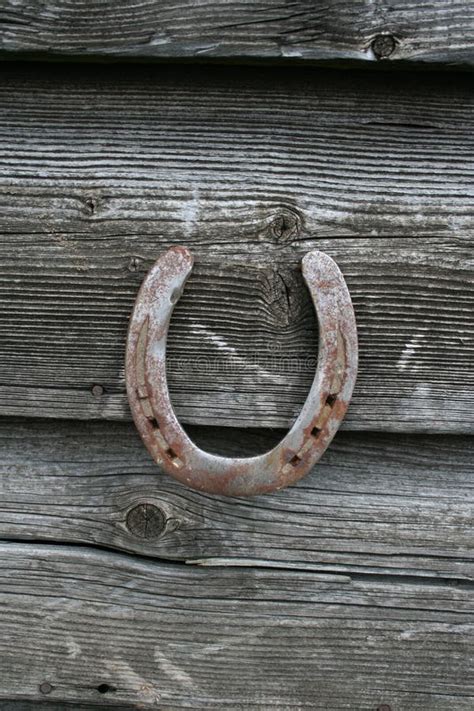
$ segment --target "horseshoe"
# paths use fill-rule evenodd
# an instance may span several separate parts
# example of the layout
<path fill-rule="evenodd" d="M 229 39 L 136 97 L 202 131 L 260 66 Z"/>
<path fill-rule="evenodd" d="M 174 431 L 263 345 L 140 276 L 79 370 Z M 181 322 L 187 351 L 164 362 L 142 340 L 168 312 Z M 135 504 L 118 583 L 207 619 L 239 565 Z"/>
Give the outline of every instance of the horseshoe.
<path fill-rule="evenodd" d="M 319 324 L 319 351 L 315 377 L 303 408 L 290 430 L 277 446 L 262 455 L 245 458 L 232 458 L 210 454 L 197 447 L 183 430 L 171 405 L 166 376 L 166 346 L 170 317 L 193 267 L 193 256 L 187 248 L 181 246 L 170 249 L 159 257 L 141 285 L 132 314 L 129 327 L 126 356 L 126 378 L 128 398 L 134 421 L 144 443 L 154 460 L 169 474 L 191 488 L 209 493 L 230 496 L 248 496 L 282 489 L 304 476 L 321 457 L 337 431 L 349 405 L 357 373 L 358 350 L 356 324 L 350 295 L 343 276 L 335 262 L 327 254 L 315 250 L 306 254 L 302 260 L 302 273 L 312 298 Z"/>

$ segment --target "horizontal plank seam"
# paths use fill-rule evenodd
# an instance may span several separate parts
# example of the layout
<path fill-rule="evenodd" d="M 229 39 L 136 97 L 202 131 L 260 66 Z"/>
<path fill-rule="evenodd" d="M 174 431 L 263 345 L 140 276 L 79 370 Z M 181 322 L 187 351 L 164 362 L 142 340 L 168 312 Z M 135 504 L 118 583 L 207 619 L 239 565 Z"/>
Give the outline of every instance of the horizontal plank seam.
<path fill-rule="evenodd" d="M 206 65 L 226 67 L 288 68 L 295 67 L 305 68 L 316 67 L 339 70 L 348 69 L 368 71 L 375 73 L 411 73 L 416 72 L 422 74 L 440 72 L 452 74 L 472 74 L 472 60 L 460 61 L 439 60 L 425 62 L 412 58 L 401 57 L 377 62 L 355 57 L 334 56 L 329 58 L 317 57 L 302 58 L 279 56 L 270 57 L 247 55 L 224 55 L 215 57 L 190 55 L 177 56 L 129 55 L 93 53 L 68 52 L 18 49 L 19 50 L 0 50 L 0 62 L 41 62 L 45 64 L 54 64 L 58 62 L 76 65 L 115 65 L 120 64 L 137 65 L 137 71 L 144 65 Z"/>

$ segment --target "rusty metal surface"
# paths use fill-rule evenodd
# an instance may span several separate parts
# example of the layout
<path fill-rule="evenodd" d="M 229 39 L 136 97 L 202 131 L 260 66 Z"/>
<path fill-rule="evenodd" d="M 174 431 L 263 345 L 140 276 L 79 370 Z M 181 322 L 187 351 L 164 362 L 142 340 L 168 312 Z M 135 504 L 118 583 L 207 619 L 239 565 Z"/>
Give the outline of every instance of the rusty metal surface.
<path fill-rule="evenodd" d="M 311 294 L 319 324 L 319 351 L 315 378 L 305 403 L 293 426 L 278 445 L 265 454 L 246 458 L 231 458 L 210 454 L 197 447 L 182 428 L 171 405 L 166 376 L 166 342 L 171 315 L 193 266 L 193 255 L 184 247 L 173 247 L 160 256 L 146 277 L 140 289 L 130 321 L 126 358 L 126 376 L 128 397 L 135 424 L 153 459 L 169 474 L 188 486 L 201 491 L 230 496 L 247 496 L 279 490 L 302 478 L 320 458 L 332 440 L 345 414 L 351 398 L 357 373 L 358 351 L 355 317 L 349 292 L 338 266 L 328 255 L 316 250 L 306 254 L 302 261 L 303 278 Z"/>

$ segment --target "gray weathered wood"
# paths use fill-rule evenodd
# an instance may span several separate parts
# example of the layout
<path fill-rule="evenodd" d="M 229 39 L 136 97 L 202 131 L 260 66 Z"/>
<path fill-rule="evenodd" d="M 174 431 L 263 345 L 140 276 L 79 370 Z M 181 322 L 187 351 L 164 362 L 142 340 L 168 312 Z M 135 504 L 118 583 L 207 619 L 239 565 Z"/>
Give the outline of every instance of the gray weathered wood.
<path fill-rule="evenodd" d="M 474 320 L 474 293 L 470 255 L 461 243 L 432 240 L 420 248 L 404 240 L 320 242 L 307 242 L 304 250 L 316 245 L 336 257 L 345 274 L 356 308 L 360 347 L 360 369 L 354 397 L 344 426 L 353 429 L 473 432 L 474 422 L 473 393 Z M 83 251 L 85 272 L 77 274 L 74 257 L 67 248 L 53 246 L 51 238 L 43 237 L 36 248 L 27 238 L 8 237 L 0 261 L 7 268 L 0 313 L 2 369 L 0 409 L 3 414 L 24 414 L 56 417 L 129 418 L 123 371 L 128 319 L 142 274 L 131 274 L 125 269 L 128 255 L 102 240 L 88 240 Z M 178 414 L 184 422 L 253 426 L 288 426 L 301 408 L 314 376 L 317 347 L 316 323 L 308 295 L 297 272 L 293 254 L 291 264 L 270 265 L 255 258 L 249 266 L 199 263 L 175 312 L 169 339 L 168 371 L 172 397 Z M 148 244 L 140 253 L 157 255 L 157 248 Z M 93 383 L 104 386 L 103 394 L 94 396 Z M 46 274 L 44 264 L 50 262 L 54 267 Z"/>
<path fill-rule="evenodd" d="M 110 695 L 108 698 L 102 694 L 99 698 L 98 702 L 92 700 L 84 704 L 75 702 L 53 701 L 44 701 L 50 697 L 43 694 L 39 705 L 39 700 L 24 700 L 0 699 L 0 711 L 90 711 L 97 708 L 112 708 L 116 711 L 136 711 L 141 708 L 135 704 L 132 708 L 129 704 L 125 706 L 110 701 Z"/>
<path fill-rule="evenodd" d="M 360 429 L 473 432 L 473 392 L 472 185 L 472 92 L 467 78 L 368 77 L 363 74 L 285 72 L 213 70 L 140 68 L 140 79 L 135 70 L 60 68 L 6 68 L 1 83 L 0 265 L 1 273 L 0 413 L 89 418 L 128 418 L 123 376 L 124 348 L 128 316 L 143 273 L 164 247 L 184 241 L 196 252 L 199 264 L 172 323 L 169 349 L 171 390 L 178 414 L 184 422 L 227 425 L 288 426 L 309 390 L 314 364 L 316 332 L 312 309 L 296 268 L 303 253 L 314 246 L 326 250 L 340 262 L 353 295 L 359 325 L 361 360 L 359 380 L 346 427 Z M 90 394 L 95 382 L 106 388 L 102 397 Z"/>
<path fill-rule="evenodd" d="M 3 422 L 0 431 L 0 538 L 70 542 L 114 548 L 145 555 L 210 565 L 238 564 L 316 568 L 339 572 L 347 571 L 404 574 L 474 580 L 472 542 L 473 513 L 474 438 L 340 433 L 314 471 L 297 485 L 273 495 L 243 500 L 203 495 L 186 488 L 164 475 L 149 457 L 133 427 L 127 423 L 24 421 Z M 197 443 L 206 449 L 235 457 L 266 451 L 282 432 L 212 430 L 200 427 L 190 430 Z M 154 505 L 163 513 L 164 525 L 143 538 L 141 531 L 131 532 L 127 525 L 128 513 L 140 504 Z"/>
<path fill-rule="evenodd" d="M 454 66 L 474 64 L 474 24 L 470 0 L 419 2 L 415 0 L 363 2 L 328 0 L 324 3 L 301 0 L 294 2 L 274 3 L 263 0 L 205 2 L 152 0 L 146 3 L 84 1 L 66 4 L 63 0 L 2 0 L 1 5 L 0 49 L 7 56 L 29 53 L 38 56 L 62 55 L 80 57 L 109 57 L 157 59 L 193 58 L 202 61 L 207 59 L 313 61 L 338 62 L 342 61 L 375 62 L 381 57 L 395 64 L 408 61 L 412 64 L 425 66 L 433 63 Z M 376 36 L 389 34 L 393 39 L 379 51 L 373 41 Z"/>
<path fill-rule="evenodd" d="M 44 700 L 38 688 L 46 682 L 53 687 L 46 700 L 98 703 L 135 704 L 140 708 L 343 709 L 371 711 L 386 703 L 398 711 L 472 709 L 474 690 L 470 665 L 473 649 L 471 592 L 468 587 L 403 579 L 389 582 L 370 576 L 323 575 L 305 571 L 278 571 L 251 569 L 203 569 L 145 561 L 121 555 L 68 547 L 6 544 L 0 545 L 0 578 L 2 614 L 0 624 L 1 697 Z"/>

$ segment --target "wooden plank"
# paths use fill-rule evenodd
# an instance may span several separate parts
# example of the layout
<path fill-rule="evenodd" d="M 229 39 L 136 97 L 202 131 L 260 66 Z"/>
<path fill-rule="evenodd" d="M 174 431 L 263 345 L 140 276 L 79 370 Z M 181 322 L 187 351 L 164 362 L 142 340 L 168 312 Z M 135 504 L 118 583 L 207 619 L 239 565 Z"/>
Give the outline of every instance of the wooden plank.
<path fill-rule="evenodd" d="M 474 299 L 471 259 L 463 244 L 439 240 L 418 248 L 402 240 L 332 241 L 306 242 L 304 250 L 316 245 L 336 257 L 346 276 L 355 304 L 360 346 L 360 368 L 353 400 L 343 427 L 352 429 L 472 432 L 474 427 L 473 389 Z M 5 267 L 0 312 L 2 372 L 0 407 L 2 414 L 64 417 L 130 419 L 124 383 L 124 355 L 128 320 L 143 272 L 131 274 L 126 270 L 127 254 L 96 239 L 87 240 L 82 259 L 88 266 L 79 274 L 70 248 L 52 245 L 54 238 L 42 238 L 36 248 L 28 236 L 8 238 L 0 260 Z M 254 426 L 288 426 L 298 414 L 314 377 L 317 349 L 317 331 L 313 309 L 292 254 L 292 264 L 268 264 L 255 258 L 250 265 L 199 262 L 173 317 L 168 350 L 168 372 L 173 401 L 179 418 L 190 423 Z M 155 245 L 140 254 L 157 254 Z M 97 396 L 94 383 L 102 387 Z M 81 236 L 75 242 L 81 250 Z"/>
<path fill-rule="evenodd" d="M 471 207 L 473 123 L 471 75 L 377 74 L 362 72 L 257 69 L 141 66 L 138 75 L 136 67 L 3 65 L 0 85 L 2 228 L 16 233 L 73 232 L 128 237 L 130 247 L 141 233 L 168 243 L 183 238 L 201 245 L 226 245 L 237 254 L 243 242 L 275 251 L 307 237 L 376 236 L 470 236 L 474 226 Z"/>
<path fill-rule="evenodd" d="M 2 5 L 0 47 L 5 56 L 28 54 L 42 57 L 54 55 L 81 57 L 164 59 L 192 58 L 201 61 L 212 59 L 293 61 L 346 62 L 372 63 L 381 60 L 392 64 L 469 66 L 474 64 L 472 4 L 468 0 L 418 2 L 411 0 L 389 4 L 330 0 L 323 4 L 303 0 L 277 4 L 263 0 L 232 0 L 218 3 L 207 0 L 197 3 L 190 0 L 154 0 L 145 4 L 106 2 L 88 1 L 66 4 L 60 0 L 16 0 Z"/>
<path fill-rule="evenodd" d="M 368 77 L 364 74 L 286 72 L 214 70 L 142 68 L 139 80 L 134 69 L 35 68 L 6 68 L 1 84 L 0 264 L 1 414 L 88 418 L 129 418 L 123 379 L 124 346 L 128 317 L 143 274 L 163 248 L 184 242 L 195 252 L 199 263 L 173 319 L 169 347 L 171 389 L 178 416 L 189 423 L 252 426 L 289 426 L 308 392 L 314 367 L 316 325 L 297 267 L 307 249 L 323 248 L 340 262 L 352 292 L 359 326 L 361 361 L 359 380 L 346 427 L 360 429 L 473 432 L 474 420 L 472 401 L 474 339 L 472 273 L 472 96 L 467 78 Z M 94 383 L 105 388 L 102 397 L 90 394 Z"/>
<path fill-rule="evenodd" d="M 132 704 L 139 708 L 159 708 L 346 709 L 373 710 L 387 704 L 398 711 L 413 709 L 441 711 L 472 708 L 474 693 L 470 664 L 473 644 L 470 592 L 466 587 L 407 580 L 389 581 L 371 576 L 322 575 L 306 571 L 276 571 L 247 568 L 214 570 L 151 562 L 122 555 L 70 547 L 4 544 L 0 545 L 1 615 L 0 622 L 1 697 L 38 700 L 45 699 L 39 688 L 48 689 L 47 701 Z"/>
<path fill-rule="evenodd" d="M 474 439 L 455 436 L 438 437 L 340 433 L 313 472 L 295 486 L 272 495 L 239 500 L 199 494 L 166 477 L 150 459 L 133 427 L 125 423 L 95 422 L 17 421 L 3 422 L 0 434 L 0 538 L 12 540 L 38 540 L 97 545 L 164 559 L 210 565 L 258 565 L 326 570 L 332 572 L 354 572 L 435 577 L 470 581 L 474 579 L 472 528 L 474 515 L 473 486 Z M 231 456 L 245 456 L 268 450 L 282 433 L 194 427 L 190 433 L 202 448 Z M 156 524 L 145 533 L 131 516 L 155 515 Z"/>
<path fill-rule="evenodd" d="M 51 702 L 45 701 L 41 699 L 40 711 L 89 711 L 93 708 L 100 707 L 105 707 L 112 708 L 116 711 L 132 711 L 129 705 L 125 706 L 114 704 L 110 704 L 102 699 L 97 706 L 91 702 L 85 704 L 79 703 L 68 703 L 63 701 Z M 0 700 L 0 711 L 38 711 L 38 701 L 18 700 Z M 134 707 L 134 710 L 139 707 Z"/>

